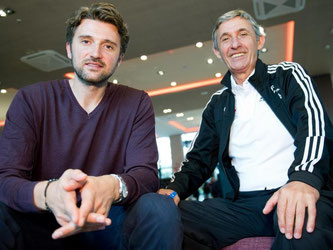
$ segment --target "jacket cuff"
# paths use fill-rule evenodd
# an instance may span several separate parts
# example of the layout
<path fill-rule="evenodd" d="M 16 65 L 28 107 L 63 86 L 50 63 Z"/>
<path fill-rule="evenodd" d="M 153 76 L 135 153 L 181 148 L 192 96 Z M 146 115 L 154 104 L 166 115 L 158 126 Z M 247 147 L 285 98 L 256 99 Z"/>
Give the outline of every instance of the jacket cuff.
<path fill-rule="evenodd" d="M 288 183 L 294 181 L 299 181 L 307 184 L 315 188 L 320 192 L 323 186 L 323 179 L 320 178 L 312 173 L 305 171 L 296 171 L 298 172 L 294 172 L 289 176 L 289 180 Z"/>

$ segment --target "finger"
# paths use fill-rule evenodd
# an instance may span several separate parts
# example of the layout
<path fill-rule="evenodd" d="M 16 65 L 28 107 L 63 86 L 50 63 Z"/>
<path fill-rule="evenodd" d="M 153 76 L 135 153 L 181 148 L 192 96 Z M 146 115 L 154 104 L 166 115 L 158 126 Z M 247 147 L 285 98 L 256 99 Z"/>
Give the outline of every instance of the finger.
<path fill-rule="evenodd" d="M 80 170 L 78 169 L 74 169 L 76 170 L 73 170 L 72 178 L 77 181 L 79 182 L 86 181 L 87 177 L 89 176 Z"/>
<path fill-rule="evenodd" d="M 174 193 L 174 190 L 168 189 L 160 189 L 156 192 L 159 194 L 163 195 L 167 195 L 167 196 L 171 194 L 173 191 Z"/>
<path fill-rule="evenodd" d="M 68 172 L 67 172 L 65 176 L 64 175 L 64 180 L 62 184 L 64 189 L 67 191 L 73 191 L 75 190 L 83 187 L 87 180 L 87 175 L 81 171 L 79 170 L 73 170 Z"/>
<path fill-rule="evenodd" d="M 70 222 L 57 229 L 53 232 L 52 237 L 54 239 L 58 239 L 66 237 L 74 234 L 79 232 L 80 230 L 80 228 L 76 226 L 73 222 Z"/>
<path fill-rule="evenodd" d="M 180 197 L 179 199 L 178 193 L 174 198 L 175 205 L 178 206 L 178 205 L 180 201 Z"/>
<path fill-rule="evenodd" d="M 295 225 L 294 232 L 294 236 L 296 239 L 300 239 L 302 235 L 302 230 L 304 225 L 305 213 L 305 206 L 300 204 L 297 204 L 296 211 Z"/>
<path fill-rule="evenodd" d="M 306 229 L 308 233 L 312 233 L 313 232 L 315 227 L 316 213 L 316 202 L 309 202 L 308 207 L 308 214 L 307 229 Z"/>
<path fill-rule="evenodd" d="M 278 191 L 274 193 L 271 198 L 267 201 L 263 210 L 264 215 L 265 214 L 268 214 L 273 210 L 276 205 L 278 201 L 279 195 Z"/>
<path fill-rule="evenodd" d="M 285 198 L 280 197 L 277 204 L 277 209 L 278 225 L 281 233 L 284 234 L 286 231 L 286 223 L 285 218 L 287 202 Z"/>
<path fill-rule="evenodd" d="M 66 215 L 67 213 L 70 218 L 70 219 L 74 224 L 78 224 L 79 220 L 79 209 L 76 204 L 76 193 L 73 191 L 65 194 L 64 200 L 64 204 Z"/>
<path fill-rule="evenodd" d="M 86 220 L 87 223 L 102 224 L 106 226 L 107 226 L 111 225 L 111 219 L 104 216 L 100 214 L 96 213 L 89 213 L 89 214 Z"/>
<path fill-rule="evenodd" d="M 79 221 L 78 225 L 81 226 L 83 226 L 90 212 L 92 212 L 94 208 L 94 198 L 91 192 L 84 190 L 81 194 L 82 199 L 81 204 L 79 211 Z"/>
<path fill-rule="evenodd" d="M 292 239 L 293 235 L 294 226 L 295 220 L 296 208 L 296 204 L 293 202 L 289 200 L 286 205 L 287 205 L 285 211 L 285 235 L 287 239 Z"/>

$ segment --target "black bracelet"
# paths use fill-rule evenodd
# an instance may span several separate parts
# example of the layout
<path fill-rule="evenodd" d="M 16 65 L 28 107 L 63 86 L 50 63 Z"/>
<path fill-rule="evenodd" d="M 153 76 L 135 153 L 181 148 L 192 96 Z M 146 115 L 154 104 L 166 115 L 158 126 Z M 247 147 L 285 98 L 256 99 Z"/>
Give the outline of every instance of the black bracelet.
<path fill-rule="evenodd" d="M 44 190 L 45 205 L 46 211 L 51 212 L 52 212 L 48 205 L 46 201 L 47 195 L 47 190 L 51 182 L 57 181 L 59 179 L 54 178 L 53 179 L 49 179 Z"/>

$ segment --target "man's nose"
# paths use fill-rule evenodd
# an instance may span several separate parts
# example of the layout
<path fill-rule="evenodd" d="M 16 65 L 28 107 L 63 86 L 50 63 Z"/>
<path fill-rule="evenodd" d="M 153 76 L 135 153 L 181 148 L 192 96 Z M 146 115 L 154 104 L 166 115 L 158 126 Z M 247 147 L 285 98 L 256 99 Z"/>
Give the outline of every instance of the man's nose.
<path fill-rule="evenodd" d="M 100 46 L 96 45 L 97 46 L 93 46 L 91 53 L 91 56 L 95 58 L 101 58 L 101 50 Z"/>
<path fill-rule="evenodd" d="M 231 40 L 231 44 L 232 48 L 238 48 L 240 46 L 240 42 L 238 38 L 239 37 L 233 37 Z"/>

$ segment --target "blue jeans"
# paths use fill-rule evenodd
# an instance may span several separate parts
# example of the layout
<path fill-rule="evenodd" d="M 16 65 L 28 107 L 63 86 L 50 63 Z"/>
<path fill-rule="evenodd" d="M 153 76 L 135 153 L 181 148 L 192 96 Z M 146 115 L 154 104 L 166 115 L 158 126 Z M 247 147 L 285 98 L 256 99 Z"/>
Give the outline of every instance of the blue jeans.
<path fill-rule="evenodd" d="M 151 250 L 149 249 L 174 250 L 181 249 L 182 237 L 182 227 L 179 209 L 174 204 L 171 198 L 154 193 L 150 193 L 142 196 L 135 203 L 127 207 L 113 205 L 108 216 L 113 223 L 104 230 L 91 232 L 82 233 L 59 240 L 53 240 L 51 237 L 52 232 L 59 227 L 53 215 L 48 213 L 22 213 L 13 210 L 0 202 L 0 250 L 5 250 L 14 249 L 18 250 L 27 249 L 72 249 L 88 250 L 121 249 L 138 249 Z M 3 235 L 1 232 L 7 232 Z"/>

